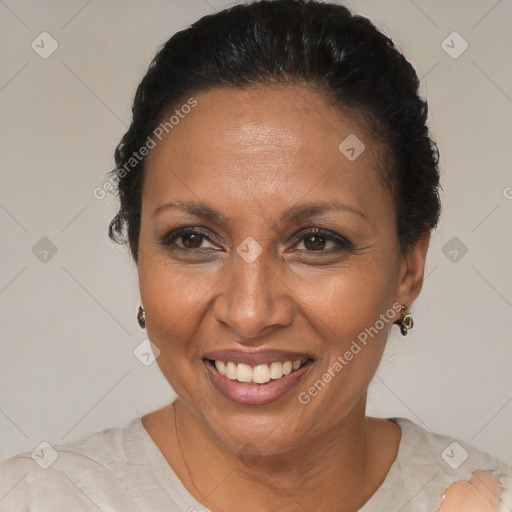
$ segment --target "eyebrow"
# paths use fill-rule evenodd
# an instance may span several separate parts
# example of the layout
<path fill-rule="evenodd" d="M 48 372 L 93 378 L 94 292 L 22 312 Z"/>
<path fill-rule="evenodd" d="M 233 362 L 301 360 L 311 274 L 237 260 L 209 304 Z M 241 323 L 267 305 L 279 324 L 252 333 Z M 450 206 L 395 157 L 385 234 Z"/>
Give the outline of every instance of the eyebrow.
<path fill-rule="evenodd" d="M 367 221 L 371 223 L 369 217 L 363 212 L 349 205 L 338 202 L 329 201 L 327 202 L 312 202 L 295 205 L 284 211 L 278 223 L 280 224 L 296 222 L 331 211 L 344 211 L 359 216 Z M 221 224 L 229 224 L 228 219 L 216 209 L 205 203 L 201 203 L 190 201 L 172 201 L 159 206 L 152 212 L 152 218 L 156 216 L 159 212 L 169 208 L 179 208 L 190 214 L 199 218 L 212 221 Z"/>

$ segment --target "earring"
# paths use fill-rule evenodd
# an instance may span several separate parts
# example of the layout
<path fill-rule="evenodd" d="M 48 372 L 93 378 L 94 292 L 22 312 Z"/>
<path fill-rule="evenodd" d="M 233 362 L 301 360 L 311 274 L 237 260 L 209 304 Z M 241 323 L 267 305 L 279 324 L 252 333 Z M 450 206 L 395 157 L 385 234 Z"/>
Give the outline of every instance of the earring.
<path fill-rule="evenodd" d="M 144 309 L 141 304 L 138 309 L 137 318 L 139 325 L 143 330 L 145 327 L 145 313 Z"/>
<path fill-rule="evenodd" d="M 401 305 L 401 309 L 402 317 L 400 321 L 396 322 L 395 323 L 400 326 L 400 330 L 402 335 L 405 336 L 407 335 L 409 329 L 411 329 L 414 325 L 414 323 L 413 318 L 411 314 L 406 312 L 407 310 L 407 304 L 405 305 Z"/>

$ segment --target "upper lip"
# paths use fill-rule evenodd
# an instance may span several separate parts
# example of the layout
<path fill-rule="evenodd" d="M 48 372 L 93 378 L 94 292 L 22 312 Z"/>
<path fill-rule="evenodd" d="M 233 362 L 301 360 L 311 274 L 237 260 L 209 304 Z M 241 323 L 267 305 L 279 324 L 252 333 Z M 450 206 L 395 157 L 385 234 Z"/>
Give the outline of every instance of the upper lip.
<path fill-rule="evenodd" d="M 255 366 L 261 364 L 267 364 L 275 362 L 295 361 L 299 360 L 303 361 L 312 357 L 305 353 L 270 349 L 255 351 L 244 351 L 231 349 L 229 350 L 218 350 L 207 353 L 204 357 L 205 359 L 216 360 L 227 362 L 232 362 L 236 364 L 246 364 L 251 366 Z"/>

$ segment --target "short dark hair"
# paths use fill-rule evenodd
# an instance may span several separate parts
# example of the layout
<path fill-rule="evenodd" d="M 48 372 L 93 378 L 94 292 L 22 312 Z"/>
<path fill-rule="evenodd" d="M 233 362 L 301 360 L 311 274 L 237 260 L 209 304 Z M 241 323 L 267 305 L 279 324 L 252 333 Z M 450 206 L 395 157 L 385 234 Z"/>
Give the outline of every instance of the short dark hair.
<path fill-rule="evenodd" d="M 385 141 L 390 158 L 386 158 L 386 180 L 393 194 L 396 209 L 398 238 L 402 254 L 414 245 L 426 231 L 437 226 L 441 208 L 439 196 L 439 151 L 426 126 L 428 106 L 426 100 L 418 96 L 419 80 L 413 67 L 388 37 L 381 32 L 365 17 L 353 14 L 343 5 L 306 0 L 262 0 L 238 5 L 201 18 L 189 27 L 174 34 L 157 52 L 136 92 L 132 109 L 133 121 L 115 151 L 116 169 L 110 172 L 116 183 L 121 207 L 109 225 L 109 236 L 114 242 L 126 244 L 124 232 L 126 227 L 132 256 L 137 263 L 145 157 L 133 161 L 133 155 L 143 146 L 161 121 L 164 114 L 191 96 L 215 87 L 241 88 L 247 86 L 301 83 L 320 92 L 343 111 L 349 110 L 359 115 L 376 138 Z M 127 173 L 129 161 L 134 164 Z"/>

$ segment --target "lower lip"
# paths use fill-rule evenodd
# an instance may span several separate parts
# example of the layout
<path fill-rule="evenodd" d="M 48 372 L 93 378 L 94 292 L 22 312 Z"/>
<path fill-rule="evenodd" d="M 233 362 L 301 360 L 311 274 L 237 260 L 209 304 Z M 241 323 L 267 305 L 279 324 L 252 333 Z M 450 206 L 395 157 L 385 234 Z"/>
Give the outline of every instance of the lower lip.
<path fill-rule="evenodd" d="M 309 361 L 297 370 L 289 374 L 278 379 L 272 380 L 265 384 L 245 383 L 229 379 L 225 376 L 219 373 L 213 365 L 207 361 L 203 361 L 211 380 L 217 389 L 227 398 L 236 403 L 244 405 L 264 405 L 272 403 L 282 398 L 291 392 L 298 384 L 301 379 L 312 365 L 312 361 Z"/>

